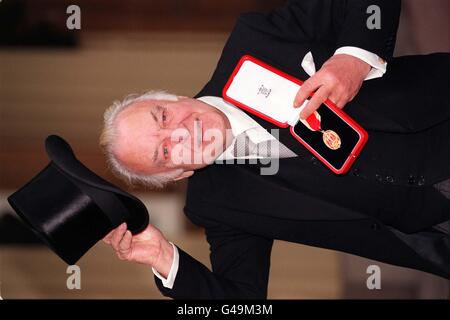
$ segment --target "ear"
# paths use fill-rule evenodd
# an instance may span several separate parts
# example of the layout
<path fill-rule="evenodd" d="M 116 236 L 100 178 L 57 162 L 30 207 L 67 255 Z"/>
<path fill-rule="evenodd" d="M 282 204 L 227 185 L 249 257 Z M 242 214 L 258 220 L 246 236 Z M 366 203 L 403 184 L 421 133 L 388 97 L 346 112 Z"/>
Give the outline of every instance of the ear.
<path fill-rule="evenodd" d="M 182 174 L 177 177 L 173 179 L 175 181 L 190 177 L 191 176 L 194 174 L 194 171 L 184 171 Z"/>

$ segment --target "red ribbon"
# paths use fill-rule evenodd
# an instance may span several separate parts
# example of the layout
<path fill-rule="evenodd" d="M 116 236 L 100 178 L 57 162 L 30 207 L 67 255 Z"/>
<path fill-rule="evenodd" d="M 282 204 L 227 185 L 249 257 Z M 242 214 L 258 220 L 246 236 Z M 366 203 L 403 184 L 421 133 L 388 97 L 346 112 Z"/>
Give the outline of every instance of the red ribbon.
<path fill-rule="evenodd" d="M 321 130 L 321 123 L 318 117 L 317 117 L 315 112 L 314 112 L 307 118 L 305 120 L 308 124 L 314 131 L 318 131 Z"/>

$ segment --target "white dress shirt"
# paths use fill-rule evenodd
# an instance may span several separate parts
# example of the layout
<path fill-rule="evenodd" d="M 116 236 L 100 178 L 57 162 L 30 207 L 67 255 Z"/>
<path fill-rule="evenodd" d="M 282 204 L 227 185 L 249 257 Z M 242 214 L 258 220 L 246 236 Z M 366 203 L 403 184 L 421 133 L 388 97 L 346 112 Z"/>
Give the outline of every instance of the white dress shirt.
<path fill-rule="evenodd" d="M 251 159 L 264 158 L 257 154 L 252 154 L 245 156 L 234 157 L 233 152 L 234 146 L 237 138 L 240 134 L 245 132 L 248 137 L 255 145 L 264 142 L 271 140 L 276 140 L 276 138 L 270 134 L 267 130 L 262 127 L 246 113 L 234 105 L 227 102 L 220 97 L 210 96 L 199 97 L 198 99 L 220 110 L 229 120 L 234 138 L 230 145 L 216 160 L 247 159 Z"/>
<path fill-rule="evenodd" d="M 267 130 L 262 127 L 242 110 L 218 97 L 207 96 L 198 98 L 198 99 L 222 111 L 227 117 L 230 123 L 234 138 L 245 131 L 251 141 L 256 144 L 262 142 L 275 139 Z M 387 63 L 381 58 L 375 54 L 365 50 L 355 47 L 348 46 L 337 49 L 334 54 L 346 54 L 351 55 L 360 59 L 371 65 L 371 69 L 364 80 L 372 79 L 382 77 L 386 71 Z M 176 246 L 172 243 L 173 249 L 173 262 L 169 273 L 167 279 L 162 276 L 152 267 L 153 274 L 161 280 L 164 287 L 172 289 L 175 281 L 179 265 L 179 254 Z M 310 77 L 316 72 L 314 60 L 311 52 L 307 52 L 300 65 Z M 223 160 L 234 159 L 232 151 L 234 140 L 231 144 L 217 160 Z M 242 159 L 249 159 L 260 158 L 257 154 L 238 158 Z"/>

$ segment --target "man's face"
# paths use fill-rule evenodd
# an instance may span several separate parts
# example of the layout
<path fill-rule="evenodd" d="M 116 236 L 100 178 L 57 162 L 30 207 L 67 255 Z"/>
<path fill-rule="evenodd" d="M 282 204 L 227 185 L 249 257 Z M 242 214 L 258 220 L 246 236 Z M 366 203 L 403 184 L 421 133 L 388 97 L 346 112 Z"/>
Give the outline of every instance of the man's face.
<path fill-rule="evenodd" d="M 196 99 L 182 98 L 178 101 L 148 100 L 134 103 L 119 113 L 114 124 L 117 135 L 113 144 L 113 152 L 124 165 L 135 172 L 143 174 L 153 174 L 176 169 L 182 169 L 186 172 L 201 168 L 215 160 L 228 146 L 231 140 L 228 120 L 224 114 L 215 108 Z"/>

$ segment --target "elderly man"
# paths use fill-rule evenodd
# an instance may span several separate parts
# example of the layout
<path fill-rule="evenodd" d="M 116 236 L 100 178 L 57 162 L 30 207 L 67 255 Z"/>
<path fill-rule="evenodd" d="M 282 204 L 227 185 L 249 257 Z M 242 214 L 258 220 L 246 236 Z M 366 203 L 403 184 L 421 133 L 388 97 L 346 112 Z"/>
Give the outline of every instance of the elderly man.
<path fill-rule="evenodd" d="M 450 60 L 447 54 L 392 58 L 399 12 L 399 1 L 325 1 L 293 1 L 267 15 L 253 13 L 240 16 L 211 79 L 195 99 L 154 91 L 115 103 L 105 114 L 105 127 L 101 143 L 114 170 L 130 181 L 138 181 L 154 186 L 189 177 L 185 214 L 196 224 L 205 228 L 211 251 L 212 272 L 169 241 L 153 225 L 134 237 L 123 224 L 104 238 L 122 259 L 147 264 L 153 268 L 156 284 L 163 294 L 175 298 L 209 298 L 266 297 L 272 242 L 277 239 L 346 252 L 397 265 L 418 269 L 450 278 L 450 236 L 442 224 L 450 219 L 450 109 L 445 93 L 448 88 Z M 306 119 L 327 97 L 341 107 L 369 132 L 369 141 L 348 175 L 335 175 L 313 157 L 283 128 L 273 137 L 274 125 L 237 108 L 221 99 L 222 89 L 240 58 L 248 53 L 300 79 L 307 79 L 292 103 L 299 107 L 313 90 L 314 94 L 300 116 Z M 266 145 L 275 145 L 279 170 L 273 175 L 261 175 L 262 163 L 253 159 L 275 158 Z M 375 3 L 381 10 L 381 29 L 367 29 L 367 8 Z M 251 147 L 242 149 L 237 142 L 243 138 Z M 243 162 L 228 164 L 234 159 L 247 159 Z"/>

